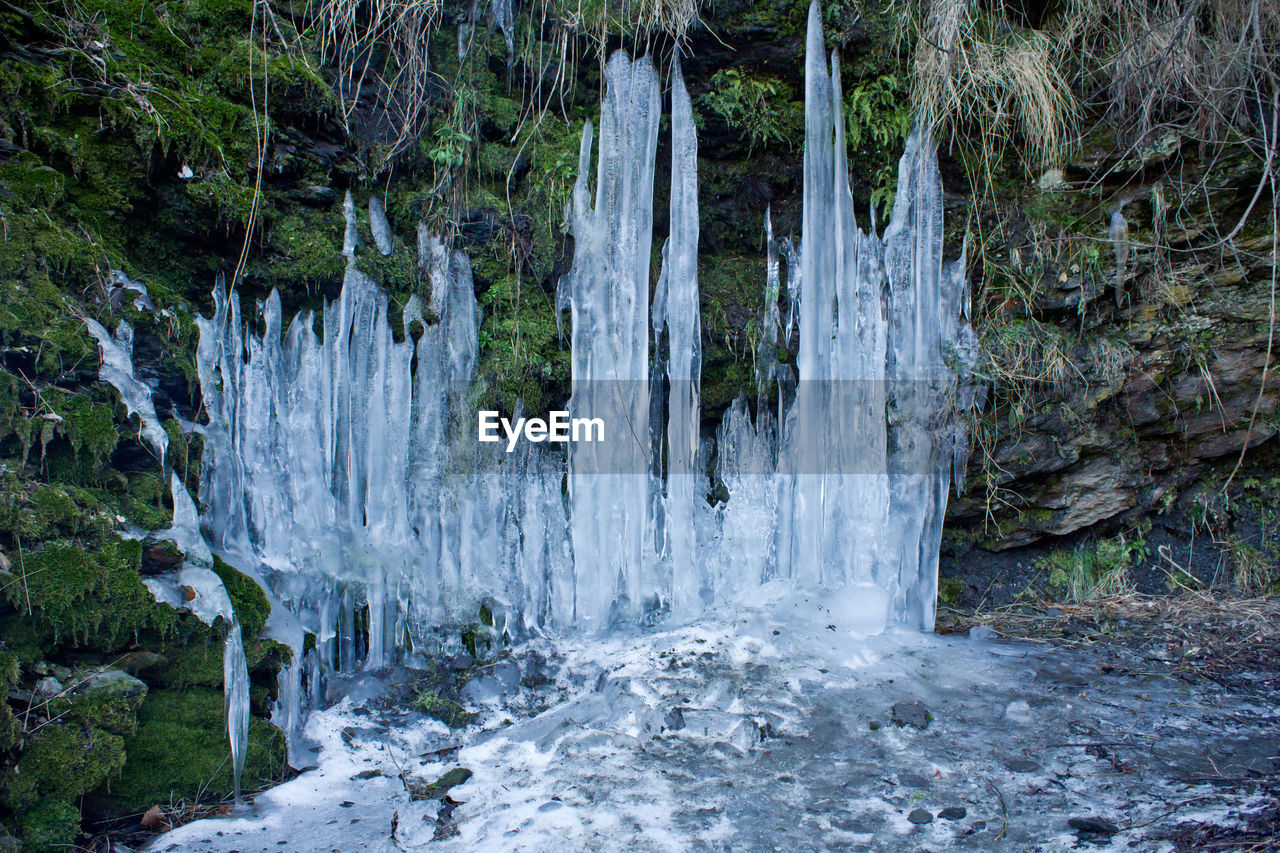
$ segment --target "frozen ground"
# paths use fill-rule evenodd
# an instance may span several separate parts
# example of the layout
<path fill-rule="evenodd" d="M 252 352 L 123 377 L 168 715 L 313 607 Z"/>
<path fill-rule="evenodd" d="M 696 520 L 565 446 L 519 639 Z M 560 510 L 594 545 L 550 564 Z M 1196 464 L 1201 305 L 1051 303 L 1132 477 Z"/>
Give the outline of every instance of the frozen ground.
<path fill-rule="evenodd" d="M 1265 805 L 1267 788 L 1247 780 L 1274 777 L 1280 740 L 1272 694 L 1190 684 L 1144 663 L 1115 674 L 1094 654 L 1036 644 L 891 632 L 868 638 L 836 614 L 856 610 L 849 601 L 815 600 L 773 589 L 774 597 L 688 627 L 525 646 L 469 684 L 466 695 L 482 713 L 477 723 L 459 732 L 374 696 L 389 683 L 369 676 L 350 685 L 342 703 L 312 716 L 307 732 L 319 745 L 315 768 L 260 796 L 238 816 L 191 823 L 153 841 L 155 851 L 557 850 L 1173 850 L 1167 839 L 1197 821 L 1230 827 Z M 425 786 L 460 766 L 475 774 L 446 792 Z"/>

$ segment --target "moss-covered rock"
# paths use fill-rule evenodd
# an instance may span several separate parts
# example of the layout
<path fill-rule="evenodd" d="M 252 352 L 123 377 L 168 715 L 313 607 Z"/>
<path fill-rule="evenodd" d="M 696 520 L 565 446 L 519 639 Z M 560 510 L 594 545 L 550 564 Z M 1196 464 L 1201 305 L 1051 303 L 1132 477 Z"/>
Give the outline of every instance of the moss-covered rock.
<path fill-rule="evenodd" d="M 119 648 L 147 621 L 156 604 L 139 576 L 141 542 L 120 539 L 92 551 L 65 541 L 46 542 L 39 552 L 25 555 L 20 575 L 4 586 L 4 594 L 11 606 L 24 615 L 35 633 L 55 645 L 73 642 L 82 647 L 102 651 Z"/>
<path fill-rule="evenodd" d="M 71 802 L 76 797 L 105 784 L 125 766 L 124 739 L 119 735 L 73 723 L 49 722 L 31 735 L 15 767 L 6 769 L 0 794 L 6 807 L 20 813 L 34 809 L 41 800 L 50 799 Z"/>
<path fill-rule="evenodd" d="M 81 816 L 73 801 L 58 797 L 44 797 L 22 814 L 20 822 L 22 845 L 14 848 L 36 853 L 65 850 L 71 847 L 80 830 Z"/>
<path fill-rule="evenodd" d="M 142 705 L 137 734 L 125 740 L 124 748 L 128 757 L 121 774 L 110 786 L 110 795 L 123 810 L 142 811 L 154 805 L 200 796 L 206 801 L 227 796 L 233 792 L 229 743 L 226 737 L 223 692 L 200 687 L 184 690 L 152 690 Z M 286 770 L 283 735 L 267 723 L 256 718 L 251 721 L 243 782 L 248 790 L 279 782 Z"/>
<path fill-rule="evenodd" d="M 67 683 L 65 693 L 49 703 L 49 712 L 53 718 L 78 722 L 83 726 L 97 728 L 113 734 L 128 736 L 136 733 L 138 712 L 148 692 L 147 684 L 119 669 L 99 668 L 79 675 Z"/>

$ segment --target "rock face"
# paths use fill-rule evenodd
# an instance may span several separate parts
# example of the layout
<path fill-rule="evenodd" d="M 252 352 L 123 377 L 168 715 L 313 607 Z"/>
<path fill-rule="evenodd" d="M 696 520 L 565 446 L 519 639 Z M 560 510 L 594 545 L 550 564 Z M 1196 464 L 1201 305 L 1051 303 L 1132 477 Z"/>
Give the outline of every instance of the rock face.
<path fill-rule="evenodd" d="M 1019 273 L 1030 278 L 1029 299 L 1015 306 L 974 305 L 985 319 L 983 339 L 993 383 L 993 402 L 983 416 L 985 445 L 970 458 L 969 496 L 952 501 L 947 521 L 953 530 L 980 527 L 974 537 L 989 549 L 1005 549 L 1072 533 L 1104 521 L 1144 516 L 1216 464 L 1233 463 L 1243 449 L 1274 445 L 1280 382 L 1260 387 L 1268 349 L 1272 236 L 1262 219 L 1246 220 L 1233 242 L 1238 255 L 1226 259 L 1203 247 L 1223 217 L 1209 213 L 1257 183 L 1257 168 L 1244 158 L 1211 169 L 1188 139 L 1164 148 L 1164 160 L 1139 171 L 1123 161 L 1113 138 L 1104 136 L 1067 167 L 1067 175 L 1101 176 L 1124 187 L 1129 247 L 1120 306 L 1111 299 L 1106 280 L 1116 272 L 1106 264 L 1093 265 L 1080 253 L 1046 257 L 1044 234 L 1067 240 L 1101 238 L 1107 233 L 1105 209 L 1068 190 L 1045 192 L 1030 186 L 1012 192 L 1023 207 L 1019 223 L 1002 232 L 1003 258 L 1024 257 Z M 1196 181 L 1218 184 L 1210 208 L 1184 197 L 1179 208 L 1181 231 L 1175 236 L 1167 223 L 1169 175 L 1179 168 Z M 998 260 L 987 262 L 1003 271 L 1013 264 Z M 1011 377 L 1017 370 L 1037 381 Z"/>

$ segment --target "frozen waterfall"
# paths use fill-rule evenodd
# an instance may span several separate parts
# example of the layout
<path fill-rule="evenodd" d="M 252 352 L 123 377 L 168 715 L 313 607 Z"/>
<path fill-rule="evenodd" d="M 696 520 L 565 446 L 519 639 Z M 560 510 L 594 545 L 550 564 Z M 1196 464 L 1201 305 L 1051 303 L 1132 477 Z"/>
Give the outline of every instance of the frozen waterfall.
<path fill-rule="evenodd" d="M 586 125 L 572 200 L 573 264 L 558 286 L 557 307 L 571 326 L 571 417 L 601 418 L 611 430 L 604 442 L 490 444 L 477 441 L 479 318 L 469 259 L 419 226 L 417 237 L 422 296 L 396 306 L 360 268 L 361 251 L 406 251 L 415 241 L 394 238 L 380 204 L 369 201 L 373 241 L 361 241 L 351 193 L 344 203 L 345 276 L 339 298 L 284 322 L 280 295 L 272 293 L 243 315 L 238 294 L 217 286 L 212 317 L 200 320 L 199 373 L 206 411 L 201 520 L 214 550 L 261 581 L 286 618 L 278 627 L 299 657 L 285 674 L 280 719 L 298 725 L 297 707 L 322 701 L 326 674 L 380 667 L 458 643 L 456 626 L 484 619 L 496 635 L 603 630 L 614 624 L 686 619 L 760 589 L 824 590 L 831 606 L 847 609 L 870 631 L 889 622 L 932 627 L 940 530 L 954 468 L 957 486 L 968 447 L 959 410 L 972 401 L 973 343 L 963 260 L 942 259 L 942 186 L 929 133 L 913 131 L 901 161 L 893 219 L 882 237 L 857 227 L 846 160 L 839 59 L 825 54 L 816 2 L 809 17 L 801 241 L 775 240 L 768 215 L 756 394 L 730 405 L 714 434 L 701 424 L 697 146 L 693 109 L 676 62 L 671 68 L 670 224 L 659 276 L 653 276 L 654 180 L 663 104 L 660 78 L 651 61 L 616 52 L 607 64 L 598 138 Z M 315 634 L 314 649 L 302 656 L 304 633 Z"/>

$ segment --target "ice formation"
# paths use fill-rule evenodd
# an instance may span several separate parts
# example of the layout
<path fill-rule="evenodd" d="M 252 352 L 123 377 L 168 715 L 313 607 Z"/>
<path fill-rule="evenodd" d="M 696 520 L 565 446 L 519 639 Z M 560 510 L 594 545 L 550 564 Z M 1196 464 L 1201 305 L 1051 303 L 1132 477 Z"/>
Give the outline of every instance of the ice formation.
<path fill-rule="evenodd" d="M 697 140 L 691 103 L 677 61 L 673 59 L 671 94 L 672 160 L 670 202 L 670 235 L 663 249 L 663 266 L 654 299 L 652 320 L 656 344 L 666 328 L 666 366 L 668 397 L 665 454 L 667 476 L 655 526 L 662 589 L 669 592 L 671 611 L 686 618 L 702 610 L 703 564 L 698 558 L 697 525 L 699 475 L 697 467 L 700 442 L 700 398 L 701 338 L 697 277 L 697 254 L 699 231 L 697 189 Z"/>
<path fill-rule="evenodd" d="M 942 259 L 942 186 L 929 133 L 913 131 L 900 164 L 893 217 L 882 237 L 857 228 L 846 160 L 839 60 L 825 55 L 817 3 L 809 18 L 801 242 L 776 239 L 766 211 L 765 309 L 757 348 L 756 398 L 734 401 L 712 437 L 701 429 L 698 258 L 697 143 L 691 104 L 677 64 L 672 65 L 670 223 L 656 287 L 650 294 L 655 172 L 663 91 L 651 61 L 616 52 L 606 66 L 599 139 L 585 126 L 572 205 L 574 264 L 558 285 L 557 309 L 571 323 L 571 416 L 602 417 L 617 433 L 602 443 L 492 445 L 475 441 L 479 315 L 468 258 L 419 226 L 417 245 L 425 296 L 396 306 L 360 268 L 355 199 L 344 202 L 346 272 L 339 298 L 286 324 L 275 292 L 244 315 L 237 294 L 217 285 L 212 317 L 199 319 L 198 367 L 206 414 L 200 519 L 212 550 L 263 585 L 273 605 L 269 632 L 294 649 L 274 716 L 294 740 L 305 708 L 323 702 L 328 673 L 375 669 L 458 642 L 455 627 L 481 616 L 496 634 L 599 631 L 619 622 L 689 620 L 707 609 L 780 584 L 815 591 L 857 624 L 932 626 L 941 525 L 953 470 L 958 484 L 968 446 L 958 411 L 975 400 L 967 377 L 974 351 L 963 262 Z M 89 320 L 103 350 L 103 377 L 117 386 L 162 460 L 166 444 L 146 387 L 132 375 L 128 324 L 113 336 Z M 173 537 L 196 565 L 209 559 L 189 495 L 175 477 Z M 229 730 L 235 744 L 243 707 L 235 644 L 227 638 Z M 369 200 L 370 229 L 380 254 L 397 250 L 380 203 Z M 209 619 L 221 613 L 212 588 L 192 608 Z M 795 374 L 779 354 L 795 350 Z"/>
<path fill-rule="evenodd" d="M 392 251 L 392 231 L 382 204 L 379 198 L 375 195 L 370 197 L 369 204 L 369 211 L 370 229 L 376 245 L 380 253 L 384 256 L 389 256 Z"/>
<path fill-rule="evenodd" d="M 163 466 L 166 458 L 168 437 L 158 420 L 149 386 L 135 376 L 132 363 L 133 329 L 126 321 L 121 320 L 113 336 L 96 320 L 85 318 L 86 328 L 99 344 L 101 356 L 100 379 L 109 383 L 118 390 L 129 414 L 138 416 L 140 421 L 140 434 L 155 453 Z"/>
<path fill-rule="evenodd" d="M 249 681 L 241 628 L 233 606 L 220 577 L 212 569 L 189 563 L 176 571 L 145 579 L 145 583 L 157 601 L 168 604 L 176 609 L 187 610 L 207 624 L 212 624 L 220 617 L 229 625 L 225 641 L 223 666 L 226 725 L 231 751 L 235 798 L 239 803 L 241 778 L 247 746 L 250 711 Z"/>
<path fill-rule="evenodd" d="M 170 485 L 173 513 L 172 527 L 158 533 L 159 537 L 171 539 L 184 552 L 185 564 L 176 571 L 145 579 L 145 583 L 157 601 L 188 611 L 209 625 L 221 616 L 228 623 L 228 632 L 224 644 L 224 692 L 227 731 L 232 754 L 236 800 L 239 800 L 240 778 L 247 746 L 249 711 L 249 680 L 241 630 L 234 609 L 218 575 L 208 568 L 212 563 L 212 553 L 200 530 L 198 510 L 177 473 L 170 472 Z M 156 415 L 150 387 L 135 375 L 132 362 L 133 329 L 122 319 L 113 335 L 94 319 L 86 318 L 85 323 L 91 335 L 98 341 L 101 355 L 100 379 L 116 388 L 130 413 L 138 415 L 142 424 L 141 435 L 156 453 L 163 468 L 166 464 L 167 436 Z"/>
<path fill-rule="evenodd" d="M 653 576 L 649 467 L 649 273 L 653 220 L 653 178 L 661 110 L 659 76 L 647 58 L 632 61 L 621 50 L 613 55 L 606 67 L 607 94 L 602 105 L 594 203 L 590 191 L 592 128 L 589 121 L 583 131 L 577 181 L 573 191 L 573 229 L 576 245 L 572 270 L 559 282 L 558 307 L 568 310 L 572 325 L 571 365 L 573 389 L 569 407 L 572 417 L 602 417 L 613 426 L 626 426 L 626 436 L 607 444 L 581 443 L 569 445 L 569 519 L 574 560 L 573 622 L 586 629 L 605 627 L 616 618 L 634 617 L 639 610 L 643 591 L 656 592 Z"/>

